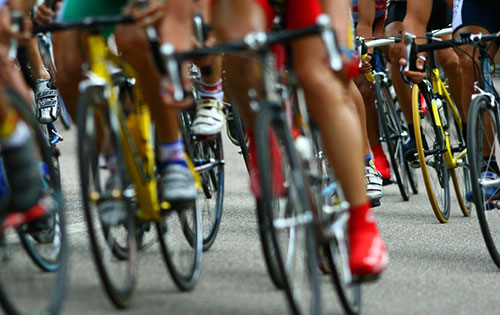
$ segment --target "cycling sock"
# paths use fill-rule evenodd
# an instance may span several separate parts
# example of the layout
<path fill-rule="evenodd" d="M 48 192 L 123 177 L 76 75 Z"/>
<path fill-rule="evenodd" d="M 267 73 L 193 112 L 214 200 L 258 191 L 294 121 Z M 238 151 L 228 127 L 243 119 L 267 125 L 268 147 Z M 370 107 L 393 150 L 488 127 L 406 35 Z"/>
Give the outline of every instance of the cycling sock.
<path fill-rule="evenodd" d="M 185 149 L 183 140 L 175 140 L 177 141 L 162 143 L 161 142 L 159 150 L 160 154 L 160 168 L 163 168 L 169 165 L 174 164 L 178 164 L 187 167 L 187 162 L 186 164 L 184 153 L 185 153 Z"/>
<path fill-rule="evenodd" d="M 214 84 L 209 84 L 202 81 L 199 93 L 202 98 L 211 98 L 223 103 L 223 98 L 224 96 L 222 79 L 221 79 Z"/>
<path fill-rule="evenodd" d="M 12 124 L 15 128 L 9 127 L 2 127 L 2 130 L 0 130 L 0 147 L 4 150 L 17 148 L 23 146 L 28 140 L 30 136 L 30 132 L 28 127 L 24 121 L 20 120 L 14 123 L 6 121 L 6 125 Z"/>

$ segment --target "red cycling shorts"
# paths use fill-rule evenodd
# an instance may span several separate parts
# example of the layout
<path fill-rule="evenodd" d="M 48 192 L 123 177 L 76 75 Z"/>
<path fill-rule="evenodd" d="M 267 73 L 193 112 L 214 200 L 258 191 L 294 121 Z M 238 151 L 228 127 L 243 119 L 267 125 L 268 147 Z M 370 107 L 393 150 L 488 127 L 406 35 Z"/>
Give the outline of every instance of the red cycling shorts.
<path fill-rule="evenodd" d="M 315 24 L 317 18 L 323 11 L 319 0 L 284 0 L 286 10 L 285 17 L 286 27 L 289 29 L 294 29 L 306 27 Z M 276 13 L 273 7 L 268 0 L 253 0 L 261 6 L 265 13 L 267 18 L 267 27 L 270 28 L 275 17 Z M 212 4 L 218 0 L 211 0 Z"/>

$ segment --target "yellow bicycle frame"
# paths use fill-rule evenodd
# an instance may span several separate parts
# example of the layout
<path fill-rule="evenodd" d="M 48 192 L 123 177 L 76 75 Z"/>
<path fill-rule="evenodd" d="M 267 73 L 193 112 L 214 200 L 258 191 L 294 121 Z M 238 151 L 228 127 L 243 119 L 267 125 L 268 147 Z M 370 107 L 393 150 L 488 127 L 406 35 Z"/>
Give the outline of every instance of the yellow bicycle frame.
<path fill-rule="evenodd" d="M 139 211 L 138 215 L 139 219 L 146 221 L 159 221 L 161 218 L 160 209 L 169 210 L 170 206 L 167 202 L 160 204 L 158 198 L 157 187 L 155 177 L 155 161 L 154 146 L 151 134 L 151 118 L 149 109 L 143 100 L 142 95 L 136 85 L 134 87 L 134 113 L 128 114 L 127 118 L 118 104 L 112 85 L 111 77 L 108 71 L 108 64 L 112 63 L 121 67 L 127 76 L 134 77 L 132 69 L 126 65 L 115 55 L 110 52 L 106 44 L 105 38 L 101 35 L 97 35 L 93 34 L 88 36 L 89 68 L 90 72 L 102 79 L 106 81 L 107 85 L 106 95 L 110 109 L 115 113 L 119 120 L 121 131 L 121 141 L 127 169 L 136 192 L 136 196 L 139 206 Z"/>
<path fill-rule="evenodd" d="M 431 79 L 432 88 L 435 95 L 439 95 L 443 97 L 451 111 L 454 120 L 458 123 L 460 130 L 462 129 L 463 125 L 459 114 L 454 102 L 452 100 L 443 82 L 440 77 L 440 72 L 437 68 L 432 70 Z M 437 106 L 433 102 L 432 106 L 432 110 L 435 118 L 436 125 L 440 126 L 447 150 L 445 154 L 445 158 L 448 169 L 453 169 L 457 167 L 457 162 L 465 157 L 467 153 L 467 149 L 462 150 L 455 158 L 453 155 L 450 143 L 450 137 L 445 135 L 442 126 L 440 115 L 439 115 Z"/>

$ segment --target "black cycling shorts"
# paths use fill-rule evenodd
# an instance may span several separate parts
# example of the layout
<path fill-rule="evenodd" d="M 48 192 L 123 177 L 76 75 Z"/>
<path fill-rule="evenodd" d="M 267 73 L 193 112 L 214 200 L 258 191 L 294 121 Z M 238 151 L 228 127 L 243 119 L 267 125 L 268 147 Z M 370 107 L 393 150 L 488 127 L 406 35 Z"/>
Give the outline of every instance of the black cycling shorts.
<path fill-rule="evenodd" d="M 453 19 L 453 29 L 454 31 L 464 26 L 473 25 L 482 27 L 486 29 L 491 33 L 494 33 L 500 31 L 500 1 L 496 0 L 454 0 Z"/>
<path fill-rule="evenodd" d="M 452 10 L 448 6 L 444 0 L 434 0 L 433 3 L 432 12 L 427 27 L 427 31 L 446 28 L 451 24 L 452 20 Z M 406 1 L 391 1 L 388 7 L 388 11 L 386 20 L 385 24 L 386 26 L 391 23 L 397 21 L 402 22 L 406 14 Z"/>

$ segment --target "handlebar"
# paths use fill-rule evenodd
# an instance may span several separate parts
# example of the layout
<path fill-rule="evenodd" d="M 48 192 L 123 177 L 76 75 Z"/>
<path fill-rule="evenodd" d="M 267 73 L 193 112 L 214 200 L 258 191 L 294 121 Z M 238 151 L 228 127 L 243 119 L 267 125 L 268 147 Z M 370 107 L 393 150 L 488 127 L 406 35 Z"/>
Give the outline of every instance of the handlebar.
<path fill-rule="evenodd" d="M 267 51 L 270 46 L 279 43 L 284 43 L 307 36 L 320 35 L 326 47 L 329 58 L 330 67 L 335 71 L 340 71 L 342 68 L 342 62 L 335 35 L 328 16 L 324 14 L 318 17 L 315 25 L 294 30 L 285 30 L 267 33 L 263 32 L 253 32 L 245 36 L 243 40 L 228 42 L 211 47 L 204 47 L 190 51 L 181 53 L 176 53 L 174 47 L 170 44 L 163 44 L 160 49 L 161 60 L 156 61 L 165 65 L 169 77 L 174 87 L 174 100 L 181 101 L 184 97 L 184 90 L 182 83 L 180 65 L 185 60 L 194 59 L 215 54 L 241 52 L 247 51 L 260 52 Z"/>
<path fill-rule="evenodd" d="M 359 66 L 362 67 L 362 61 L 367 57 L 369 48 L 374 48 L 393 44 L 401 42 L 401 37 L 393 37 L 377 39 L 366 42 L 364 37 L 358 36 L 356 38 L 356 43 L 358 48 L 358 53 L 361 57 Z M 375 78 L 372 71 L 364 74 L 369 82 L 374 82 Z"/>

